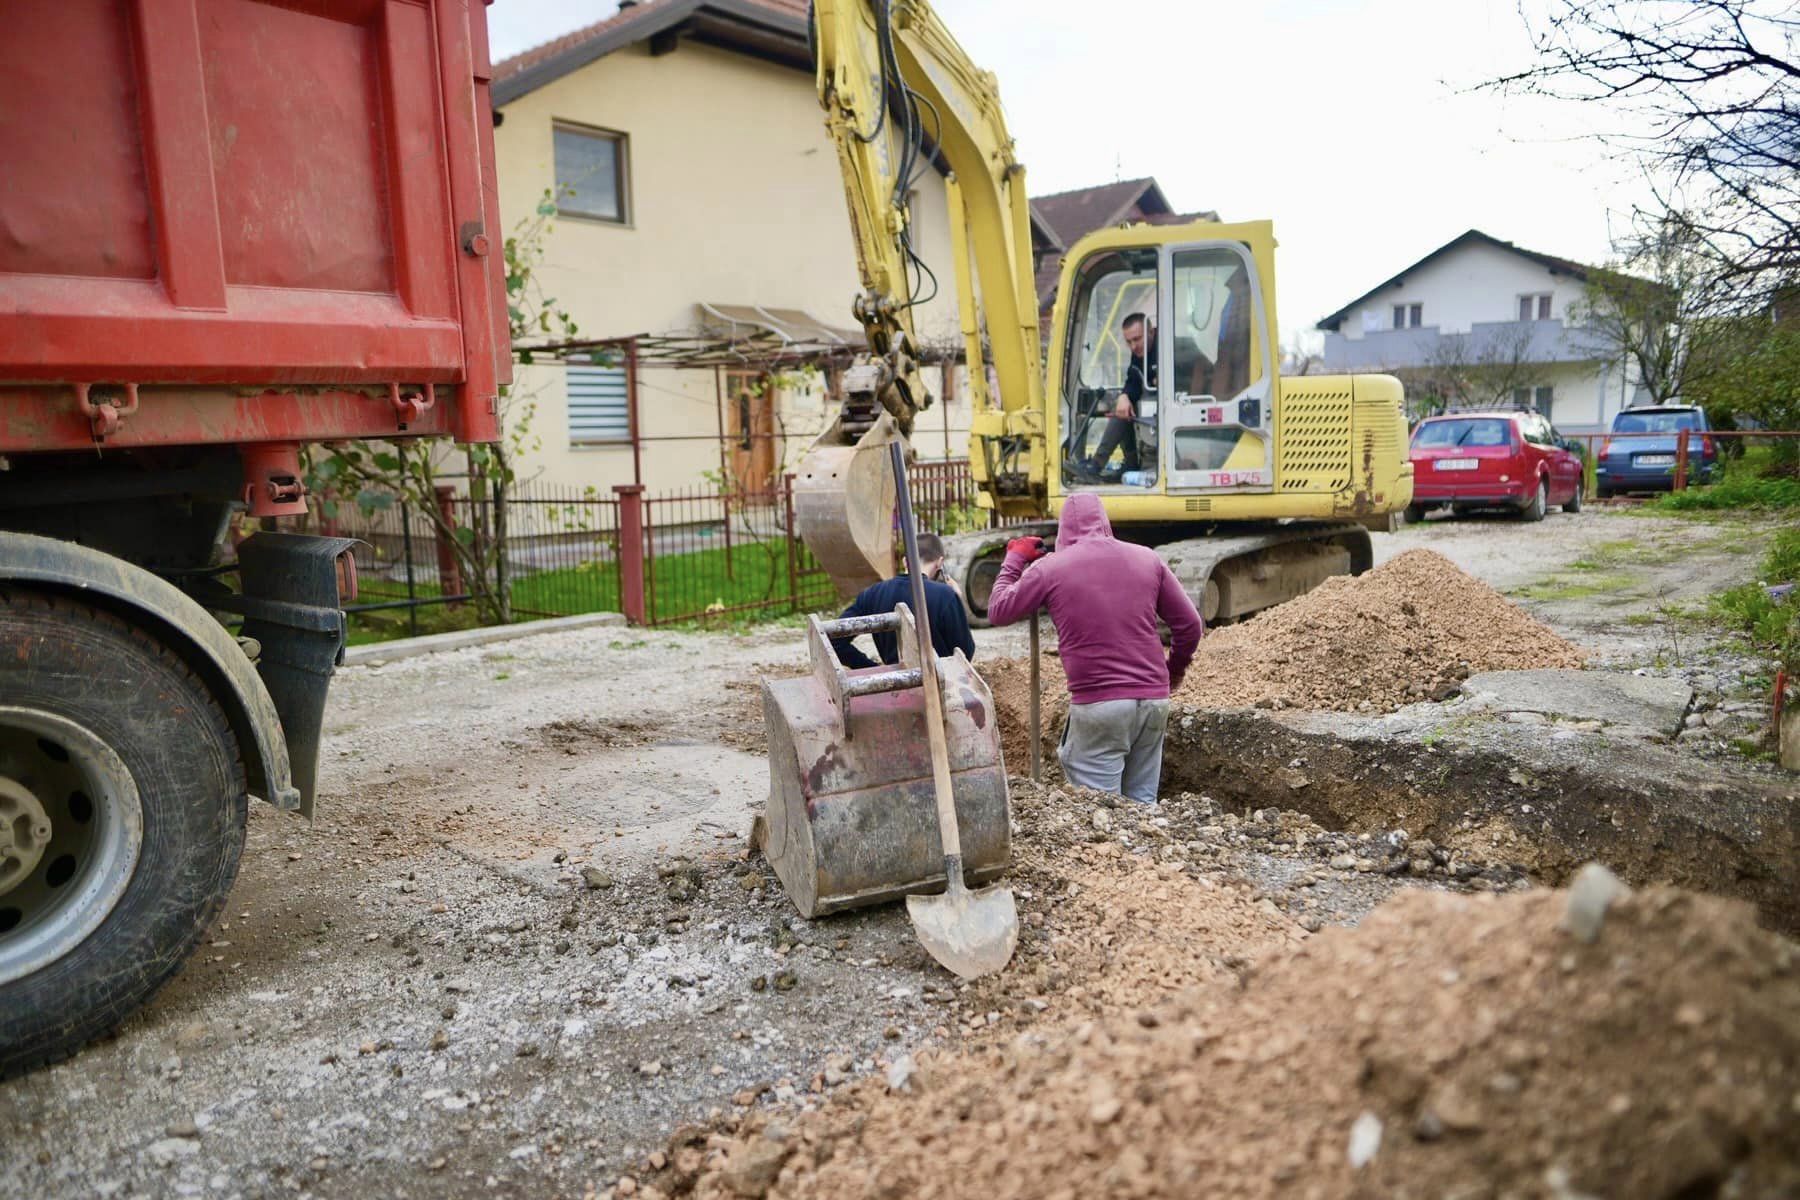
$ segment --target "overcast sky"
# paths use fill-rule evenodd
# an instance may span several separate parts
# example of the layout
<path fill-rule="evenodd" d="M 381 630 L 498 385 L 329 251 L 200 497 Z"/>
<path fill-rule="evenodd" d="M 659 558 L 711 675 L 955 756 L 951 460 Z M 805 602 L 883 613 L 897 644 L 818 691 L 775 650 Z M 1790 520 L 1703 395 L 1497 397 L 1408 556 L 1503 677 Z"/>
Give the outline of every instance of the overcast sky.
<path fill-rule="evenodd" d="M 1600 262 L 1644 188 L 1629 168 L 1612 161 L 1590 135 L 1609 127 L 1610 114 L 1588 107 L 1469 91 L 1475 83 L 1530 62 L 1530 42 L 1516 0 L 1193 0 L 933 0 L 934 6 L 976 63 L 995 72 L 1033 195 L 1151 174 L 1179 210 L 1213 209 L 1226 219 L 1273 219 L 1278 237 L 1278 303 L 1284 341 L 1469 227 L 1541 252 Z M 503 57 L 607 15 L 616 0 L 498 0 L 489 11 L 494 56 Z"/>

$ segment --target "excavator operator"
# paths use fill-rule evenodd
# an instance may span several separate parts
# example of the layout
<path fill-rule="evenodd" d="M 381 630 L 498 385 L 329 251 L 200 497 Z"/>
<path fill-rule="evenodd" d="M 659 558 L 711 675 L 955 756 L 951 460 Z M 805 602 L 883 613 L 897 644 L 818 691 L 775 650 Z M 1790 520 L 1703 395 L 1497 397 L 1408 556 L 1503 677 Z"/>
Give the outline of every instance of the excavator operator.
<path fill-rule="evenodd" d="M 1135 422 L 1145 391 L 1155 392 L 1157 384 L 1157 344 L 1155 323 L 1141 313 L 1132 313 L 1122 321 L 1122 336 L 1131 354 L 1124 387 L 1118 397 L 1093 457 L 1084 464 L 1087 474 L 1098 481 L 1115 449 L 1122 448 L 1124 472 L 1139 471 L 1141 463 Z"/>

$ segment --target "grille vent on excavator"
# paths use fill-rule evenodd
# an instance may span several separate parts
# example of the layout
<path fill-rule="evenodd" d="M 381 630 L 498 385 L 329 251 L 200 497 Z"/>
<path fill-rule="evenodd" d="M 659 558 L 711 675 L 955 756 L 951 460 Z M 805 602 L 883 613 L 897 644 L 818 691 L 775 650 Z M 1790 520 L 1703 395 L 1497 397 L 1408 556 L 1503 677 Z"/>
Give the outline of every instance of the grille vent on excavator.
<path fill-rule="evenodd" d="M 1292 387 L 1284 382 L 1279 424 L 1281 439 L 1278 460 L 1281 492 L 1335 492 L 1345 490 L 1351 484 L 1353 448 L 1351 437 L 1353 404 L 1349 387 L 1312 390 Z"/>
<path fill-rule="evenodd" d="M 1188 513 L 1207 513 L 1211 511 L 1213 501 L 1208 497 L 1191 497 L 1186 500 L 1185 508 Z"/>

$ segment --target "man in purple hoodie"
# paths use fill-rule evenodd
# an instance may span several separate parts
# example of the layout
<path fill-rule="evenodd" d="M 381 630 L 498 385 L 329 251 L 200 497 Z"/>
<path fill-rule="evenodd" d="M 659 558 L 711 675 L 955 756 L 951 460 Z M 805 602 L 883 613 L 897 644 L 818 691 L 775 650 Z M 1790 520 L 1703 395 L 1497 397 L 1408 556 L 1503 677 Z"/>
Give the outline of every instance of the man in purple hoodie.
<path fill-rule="evenodd" d="M 1157 797 L 1170 694 L 1180 683 L 1204 630 L 1201 617 L 1165 562 L 1151 549 L 1115 540 L 1101 501 L 1090 493 L 1068 496 L 1061 513 L 1055 553 L 1046 557 L 1041 537 L 1012 540 L 989 599 L 988 618 L 994 626 L 1009 624 L 1047 607 L 1056 631 L 1071 698 L 1069 718 L 1058 754 L 1070 784 L 1118 793 L 1147 804 Z M 1170 628 L 1173 642 L 1165 660 L 1157 619 Z"/>

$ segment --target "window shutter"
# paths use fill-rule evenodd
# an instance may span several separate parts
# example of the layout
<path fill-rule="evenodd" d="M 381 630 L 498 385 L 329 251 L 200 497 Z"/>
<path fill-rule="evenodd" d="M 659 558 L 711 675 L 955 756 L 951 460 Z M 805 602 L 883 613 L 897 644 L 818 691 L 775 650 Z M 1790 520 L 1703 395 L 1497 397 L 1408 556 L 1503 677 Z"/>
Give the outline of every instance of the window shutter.
<path fill-rule="evenodd" d="M 569 435 L 572 442 L 626 441 L 630 436 L 630 418 L 626 374 L 624 368 L 570 365 L 566 370 Z"/>

